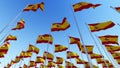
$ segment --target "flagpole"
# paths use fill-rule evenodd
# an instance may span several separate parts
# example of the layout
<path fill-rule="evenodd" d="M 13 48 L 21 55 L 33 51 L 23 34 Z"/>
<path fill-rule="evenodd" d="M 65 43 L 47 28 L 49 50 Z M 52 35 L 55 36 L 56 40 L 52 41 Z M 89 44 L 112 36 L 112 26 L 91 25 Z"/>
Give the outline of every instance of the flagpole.
<path fill-rule="evenodd" d="M 103 60 L 104 58 L 104 62 L 107 66 L 107 68 L 109 68 L 107 63 L 106 62 L 104 57 L 97 43 L 94 38 L 92 33 L 91 33 L 89 28 L 87 24 L 88 23 L 85 23 L 90 34 L 98 50 L 102 56 Z"/>
<path fill-rule="evenodd" d="M 98 37 L 95 35 L 99 43 L 104 51 L 107 57 L 109 58 L 109 60 L 114 64 L 114 66 L 116 66 L 116 68 L 117 68 L 117 66 L 120 67 L 118 64 L 118 63 L 115 63 L 115 61 L 112 58 L 110 59 L 110 57 L 109 56 L 111 56 L 110 54 L 108 54 L 104 46 L 102 46 L 101 42 L 98 40 Z M 108 55 L 110 55 L 108 56 Z M 111 59 L 112 59 L 112 60 Z M 116 66 L 117 65 L 117 66 Z"/>
<path fill-rule="evenodd" d="M 78 32 L 81 39 L 81 41 L 83 45 L 83 47 L 85 51 L 87 58 L 89 62 L 90 68 L 93 68 L 91 59 L 88 53 L 84 43 L 82 35 L 80 31 L 80 29 L 78 25 L 78 23 L 75 16 L 72 8 L 71 9 L 71 5 L 70 7 L 75 21 L 75 23 L 77 27 Z"/>

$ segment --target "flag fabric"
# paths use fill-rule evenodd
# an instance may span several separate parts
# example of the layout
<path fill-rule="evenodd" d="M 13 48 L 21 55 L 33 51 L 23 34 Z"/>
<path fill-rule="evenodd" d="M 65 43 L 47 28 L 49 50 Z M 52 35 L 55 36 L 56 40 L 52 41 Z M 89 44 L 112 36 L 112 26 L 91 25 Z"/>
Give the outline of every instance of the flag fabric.
<path fill-rule="evenodd" d="M 69 36 L 70 40 L 70 44 L 77 44 L 78 47 L 81 52 L 81 48 L 82 44 L 80 43 L 80 39 L 78 38 L 74 38 L 76 37 Z"/>
<path fill-rule="evenodd" d="M 43 57 L 39 56 L 37 56 L 36 59 L 35 63 L 44 63 L 45 61 Z"/>
<path fill-rule="evenodd" d="M 114 53 L 110 55 L 112 55 L 114 59 L 120 59 L 120 52 L 114 52 Z"/>
<path fill-rule="evenodd" d="M 53 60 L 54 56 L 54 55 L 49 52 L 45 51 L 43 55 L 43 57 L 46 61 L 46 59 L 51 60 Z"/>
<path fill-rule="evenodd" d="M 57 68 L 65 68 L 65 67 L 61 65 L 57 65 Z"/>
<path fill-rule="evenodd" d="M 29 67 L 35 67 L 36 65 L 35 61 L 30 61 L 29 63 Z"/>
<path fill-rule="evenodd" d="M 110 68 L 115 68 L 112 63 L 105 63 L 107 64 L 103 63 L 102 62 L 102 67 L 105 68 L 109 67 Z"/>
<path fill-rule="evenodd" d="M 106 59 L 98 58 L 96 58 L 97 63 L 100 64 L 104 63 L 108 63 L 110 62 Z"/>
<path fill-rule="evenodd" d="M 80 2 L 73 5 L 74 12 L 82 11 L 82 10 L 90 8 L 90 7 L 95 8 L 101 5 L 102 4 L 94 4 L 86 2 Z"/>
<path fill-rule="evenodd" d="M 40 52 L 40 49 L 37 47 L 31 44 L 29 44 L 29 47 L 27 51 L 29 52 L 33 52 L 37 54 Z"/>
<path fill-rule="evenodd" d="M 68 51 L 67 52 L 67 59 L 76 58 L 80 57 L 79 56 L 76 52 Z"/>
<path fill-rule="evenodd" d="M 111 21 L 105 21 L 107 22 L 96 23 L 92 24 L 88 24 L 91 31 L 91 32 L 95 32 L 108 29 L 114 26 L 115 24 Z"/>
<path fill-rule="evenodd" d="M 40 67 L 41 68 L 49 68 L 45 65 L 41 64 Z"/>
<path fill-rule="evenodd" d="M 62 64 L 64 60 L 64 58 L 58 57 L 56 57 L 56 62 L 54 63 L 58 64 Z"/>
<path fill-rule="evenodd" d="M 10 47 L 10 43 L 9 42 L 5 42 L 1 47 L 0 45 L 0 52 L 4 52 L 6 55 Z"/>
<path fill-rule="evenodd" d="M 85 64 L 84 63 L 85 68 L 90 68 L 90 67 L 89 63 Z M 97 66 L 92 64 L 92 67 L 95 68 L 100 68 Z"/>
<path fill-rule="evenodd" d="M 115 10 L 119 12 L 120 12 L 120 7 L 114 7 Z"/>
<path fill-rule="evenodd" d="M 0 58 L 4 58 L 5 53 L 4 52 L 0 52 Z"/>
<path fill-rule="evenodd" d="M 16 63 L 20 62 L 21 58 L 18 56 L 17 55 L 14 61 L 14 63 Z"/>
<path fill-rule="evenodd" d="M 68 48 L 65 46 L 59 44 L 55 44 L 55 52 L 59 52 L 66 51 Z"/>
<path fill-rule="evenodd" d="M 89 54 L 93 54 L 93 50 L 94 46 L 90 45 L 86 45 L 85 47 L 86 47 L 88 55 Z M 82 53 L 86 53 L 84 47 L 84 46 L 81 47 Z"/>
<path fill-rule="evenodd" d="M 23 68 L 27 68 L 29 67 L 25 64 L 24 63 Z"/>
<path fill-rule="evenodd" d="M 68 22 L 66 17 L 65 16 L 62 22 L 63 23 L 53 23 L 51 29 L 52 33 L 54 31 L 63 31 L 69 28 L 70 26 L 69 22 Z"/>
<path fill-rule="evenodd" d="M 47 43 L 52 44 L 53 43 L 53 39 L 52 35 L 48 34 L 43 34 L 45 35 L 39 35 L 36 42 L 37 44 L 40 43 Z"/>
<path fill-rule="evenodd" d="M 73 63 L 66 61 L 65 62 L 65 68 L 77 68 Z"/>
<path fill-rule="evenodd" d="M 17 38 L 17 37 L 12 35 L 8 35 L 6 39 L 5 38 L 4 42 L 11 40 L 15 40 L 16 42 Z"/>
<path fill-rule="evenodd" d="M 79 58 L 76 58 L 76 63 L 79 64 L 87 64 L 88 62 Z"/>
<path fill-rule="evenodd" d="M 116 59 L 117 63 L 120 64 L 120 59 Z"/>
<path fill-rule="evenodd" d="M 109 45 L 105 45 L 105 49 L 106 48 L 108 52 L 113 53 L 116 51 L 119 51 L 120 50 L 120 46 L 115 46 Z"/>
<path fill-rule="evenodd" d="M 52 68 L 50 67 L 55 67 L 56 65 L 54 61 L 48 61 L 47 67 L 50 68 L 48 67 Z"/>
<path fill-rule="evenodd" d="M 29 58 L 33 55 L 32 54 L 31 52 L 23 51 L 21 52 L 19 57 L 22 58 Z"/>
<path fill-rule="evenodd" d="M 92 53 L 94 54 L 90 54 L 91 59 L 102 58 L 102 55 L 100 54 Z"/>
<path fill-rule="evenodd" d="M 106 35 L 104 36 L 99 36 L 99 38 L 101 41 L 103 45 L 110 44 L 118 44 L 118 36 L 116 35 Z"/>
<path fill-rule="evenodd" d="M 25 9 L 22 10 L 24 11 L 28 11 L 33 10 L 31 11 L 36 11 L 40 8 L 43 12 L 44 10 L 44 2 L 42 2 L 38 4 L 32 4 L 28 5 Z"/>
<path fill-rule="evenodd" d="M 21 19 L 20 22 L 18 22 L 15 28 L 12 28 L 12 30 L 20 30 L 24 28 L 25 26 L 24 27 L 25 23 L 24 19 Z"/>

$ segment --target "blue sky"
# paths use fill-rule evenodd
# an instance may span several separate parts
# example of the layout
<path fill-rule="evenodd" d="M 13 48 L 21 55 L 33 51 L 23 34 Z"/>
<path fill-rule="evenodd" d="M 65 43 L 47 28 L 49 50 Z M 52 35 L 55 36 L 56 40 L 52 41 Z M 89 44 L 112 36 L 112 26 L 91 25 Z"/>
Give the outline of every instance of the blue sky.
<path fill-rule="evenodd" d="M 71 36 L 80 38 L 78 31 L 76 27 L 75 21 L 73 15 L 72 5 L 76 3 L 84 1 L 86 2 L 90 2 L 94 4 L 98 3 L 101 4 L 103 4 L 95 9 L 92 8 L 86 9 L 82 11 L 74 13 L 83 38 L 85 45 L 95 45 L 93 40 L 85 23 L 91 23 L 104 22 L 110 20 L 112 20 L 116 25 L 112 28 L 106 30 L 93 33 L 93 34 L 96 39 L 95 35 L 99 36 L 104 35 L 109 35 L 107 34 L 114 35 L 118 35 L 119 37 L 120 31 L 120 26 L 117 25 L 118 22 L 119 24 L 120 18 L 120 13 L 119 13 L 109 7 L 111 6 L 116 7 L 114 6 L 119 6 L 120 1 L 118 0 L 112 1 L 114 0 L 97 0 L 93 1 L 89 0 L 1 0 L 0 3 L 0 10 L 1 8 L 0 15 L 0 24 L 1 30 L 9 23 L 12 21 L 12 24 L 7 27 L 0 35 L 0 41 L 6 33 L 10 34 L 15 35 L 19 38 L 18 39 L 17 41 L 11 41 L 11 46 L 8 52 L 9 53 L 5 55 L 5 58 L 0 58 L 0 63 L 1 61 L 0 68 L 2 68 L 6 65 L 18 55 L 23 50 L 27 50 L 28 46 L 30 43 L 40 48 L 40 52 L 38 55 L 42 56 L 44 51 L 48 48 L 46 47 L 49 46 L 49 52 L 53 53 L 54 49 L 54 44 L 61 44 L 67 46 L 69 45 L 69 40 L 68 36 Z M 65 31 L 54 32 L 50 32 L 52 23 L 58 22 L 62 22 L 62 21 L 64 17 L 67 17 L 67 19 L 69 22 L 71 26 L 70 28 Z M 38 44 L 36 45 L 35 43 L 38 36 L 43 34 L 52 34 L 54 41 L 53 45 L 43 44 Z M 22 12 L 23 8 L 29 4 L 42 3 L 40 2 L 44 2 L 45 4 L 45 11 L 43 12 L 39 9 L 35 12 L 31 11 L 27 12 Z M 25 28 L 19 31 L 11 31 L 9 30 L 14 27 L 15 27 L 16 24 L 22 17 L 25 21 Z M 77 45 L 70 45 L 69 47 L 71 51 L 78 52 L 76 53 L 80 54 L 79 49 L 78 51 Z M 61 53 L 55 54 L 56 56 L 60 56 L 66 58 L 66 52 Z M 95 46 L 94 51 L 96 53 L 100 54 L 96 47 L 97 46 Z M 13 64 L 12 68 L 14 67 L 18 67 L 20 63 L 19 63 L 14 66 Z M 31 60 L 34 60 L 36 55 L 34 54 Z M 28 64 L 28 60 L 30 59 L 25 59 L 25 63 Z M 72 61 L 76 66 L 75 60 L 76 59 L 72 59 Z M 86 55 L 83 55 L 86 57 L 82 58 L 87 61 Z M 16 16 L 17 14 L 21 12 L 21 13 L 17 18 Z M 96 64 L 94 59 L 93 62 L 93 64 Z M 108 59 L 106 55 L 103 53 L 106 57 L 106 59 Z M 76 65 L 79 66 L 84 67 L 81 65 Z M 97 39 L 97 43 L 99 43 Z M 23 64 L 22 62 L 21 67 Z M 8 33 L 8 31 L 10 31 L 10 32 Z M 100 67 L 102 66 L 100 65 L 99 65 Z M 102 48 L 101 50 L 103 51 Z M 70 61 L 69 59 L 68 61 Z"/>

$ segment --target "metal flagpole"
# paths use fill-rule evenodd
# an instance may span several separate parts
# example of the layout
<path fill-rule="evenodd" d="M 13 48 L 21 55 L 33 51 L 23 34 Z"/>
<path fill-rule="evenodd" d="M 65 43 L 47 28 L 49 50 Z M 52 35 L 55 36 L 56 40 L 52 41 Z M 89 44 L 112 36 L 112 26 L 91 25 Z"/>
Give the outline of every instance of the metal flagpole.
<path fill-rule="evenodd" d="M 73 11 L 71 7 L 70 7 L 75 21 L 75 23 L 77 27 L 78 32 L 81 39 L 81 41 L 83 45 L 87 58 L 89 62 L 90 68 L 93 68 L 91 59 L 89 55 L 85 46 L 85 44 L 83 40 L 82 33 L 81 35 L 80 29 L 77 22 L 76 18 Z"/>

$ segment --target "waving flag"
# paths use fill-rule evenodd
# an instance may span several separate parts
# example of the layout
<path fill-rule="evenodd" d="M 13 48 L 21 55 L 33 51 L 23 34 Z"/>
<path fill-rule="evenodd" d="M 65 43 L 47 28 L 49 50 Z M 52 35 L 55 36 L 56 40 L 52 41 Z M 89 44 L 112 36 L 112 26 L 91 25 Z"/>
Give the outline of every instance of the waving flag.
<path fill-rule="evenodd" d="M 82 11 L 82 10 L 90 8 L 90 7 L 95 8 L 101 5 L 102 4 L 94 4 L 86 2 L 81 2 L 77 3 L 73 5 L 74 11 L 75 12 Z"/>
<path fill-rule="evenodd" d="M 94 46 L 88 45 L 86 46 L 85 46 L 87 50 L 88 54 L 93 54 L 93 50 Z M 84 47 L 82 45 L 82 47 L 81 50 L 82 48 L 82 53 L 86 53 Z"/>
<path fill-rule="evenodd" d="M 50 67 L 55 67 L 56 65 L 54 61 L 48 61 L 48 63 L 47 67 L 52 68 Z"/>
<path fill-rule="evenodd" d="M 85 64 L 84 63 L 85 68 L 90 68 L 90 67 L 89 63 Z M 100 68 L 97 66 L 92 64 L 92 67 L 95 68 Z"/>
<path fill-rule="evenodd" d="M 6 55 L 10 47 L 10 43 L 8 42 L 7 42 L 5 43 L 1 46 L 0 47 L 0 52 L 4 52 Z"/>
<path fill-rule="evenodd" d="M 28 63 L 30 63 L 28 68 L 31 67 L 35 67 L 36 65 L 35 61 L 31 61 Z"/>
<path fill-rule="evenodd" d="M 102 58 L 102 55 L 100 54 L 92 53 L 94 54 L 90 54 L 91 59 Z"/>
<path fill-rule="evenodd" d="M 108 29 L 114 26 L 115 25 L 112 21 L 108 21 L 106 22 L 96 23 L 92 24 L 88 24 L 91 31 L 91 32 L 95 32 Z"/>
<path fill-rule="evenodd" d="M 58 68 L 65 68 L 65 67 L 61 65 L 57 65 Z"/>
<path fill-rule="evenodd" d="M 45 65 L 41 64 L 40 67 L 41 68 L 50 68 Z"/>
<path fill-rule="evenodd" d="M 66 61 L 65 62 L 65 68 L 77 68 L 73 63 Z"/>
<path fill-rule="evenodd" d="M 62 64 L 64 60 L 64 58 L 58 57 L 56 57 L 56 64 Z"/>
<path fill-rule="evenodd" d="M 43 57 L 46 61 L 46 59 L 51 60 L 53 60 L 54 56 L 54 55 L 49 52 L 47 52 L 45 51 L 43 55 Z"/>
<path fill-rule="evenodd" d="M 120 59 L 120 52 L 114 52 L 114 53 L 110 55 L 112 55 L 114 59 Z"/>
<path fill-rule="evenodd" d="M 110 45 L 106 46 L 105 44 L 105 46 L 108 52 L 113 53 L 116 51 L 120 51 L 120 46 L 114 46 Z"/>
<path fill-rule="evenodd" d="M 77 44 L 78 47 L 81 52 L 81 48 L 82 44 L 80 43 L 80 39 L 78 38 L 74 38 L 76 37 L 69 36 L 70 40 L 70 44 Z"/>
<path fill-rule="evenodd" d="M 101 58 L 96 58 L 97 63 L 99 64 L 106 63 L 104 62 L 109 63 L 109 62 L 106 58 L 105 60 Z"/>
<path fill-rule="evenodd" d="M 27 68 L 29 67 L 25 64 L 24 63 L 23 68 Z"/>
<path fill-rule="evenodd" d="M 24 28 L 25 23 L 24 19 L 21 19 L 20 22 L 18 22 L 15 28 L 12 28 L 12 30 L 20 30 Z"/>
<path fill-rule="evenodd" d="M 120 59 L 116 59 L 117 63 L 120 64 Z"/>
<path fill-rule="evenodd" d="M 88 62 L 79 58 L 76 58 L 76 63 L 79 64 L 87 64 Z"/>
<path fill-rule="evenodd" d="M 22 59 L 18 56 L 17 55 L 14 61 L 14 63 L 16 63 L 20 62 L 20 59 Z"/>
<path fill-rule="evenodd" d="M 37 56 L 36 59 L 35 63 L 44 63 L 46 61 L 42 58 L 44 57 Z"/>
<path fill-rule="evenodd" d="M 65 46 L 59 44 L 55 44 L 55 52 L 59 52 L 66 51 L 68 48 Z"/>
<path fill-rule="evenodd" d="M 45 35 L 39 35 L 36 42 L 37 44 L 42 43 L 47 43 L 52 44 L 53 43 L 53 39 L 52 35 L 48 34 L 43 34 Z"/>
<path fill-rule="evenodd" d="M 6 39 L 5 38 L 4 42 L 11 40 L 17 40 L 17 37 L 12 35 L 8 35 Z"/>
<path fill-rule="evenodd" d="M 18 57 L 23 58 L 28 58 L 32 56 L 32 53 L 30 52 L 25 51 L 21 51 L 20 56 Z"/>
<path fill-rule="evenodd" d="M 65 17 L 62 22 L 63 23 L 56 23 L 52 24 L 51 30 L 52 32 L 55 31 L 63 31 L 69 28 L 70 26 L 69 22 L 68 22 L 66 17 Z"/>
<path fill-rule="evenodd" d="M 111 7 L 113 8 L 118 12 L 120 12 L 120 7 Z"/>
<path fill-rule="evenodd" d="M 43 12 L 44 10 L 44 2 L 42 2 L 38 4 L 31 4 L 26 7 L 23 11 L 28 11 L 33 10 L 31 11 L 36 11 L 40 8 Z"/>
<path fill-rule="evenodd" d="M 37 54 L 39 53 L 40 49 L 38 47 L 34 46 L 31 44 L 29 44 L 29 47 L 27 51 L 29 52 L 33 52 Z"/>
<path fill-rule="evenodd" d="M 76 52 L 68 51 L 67 52 L 67 59 L 76 58 L 80 57 L 79 56 Z"/>
<path fill-rule="evenodd" d="M 105 68 L 109 67 L 110 68 L 115 68 L 112 63 L 106 63 L 108 64 L 102 63 L 102 67 Z"/>
<path fill-rule="evenodd" d="M 101 41 L 103 45 L 110 44 L 118 44 L 118 36 L 114 35 L 106 35 L 104 36 L 99 36 L 99 38 Z"/>
<path fill-rule="evenodd" d="M 0 58 L 4 58 L 5 53 L 4 52 L 0 52 Z"/>

